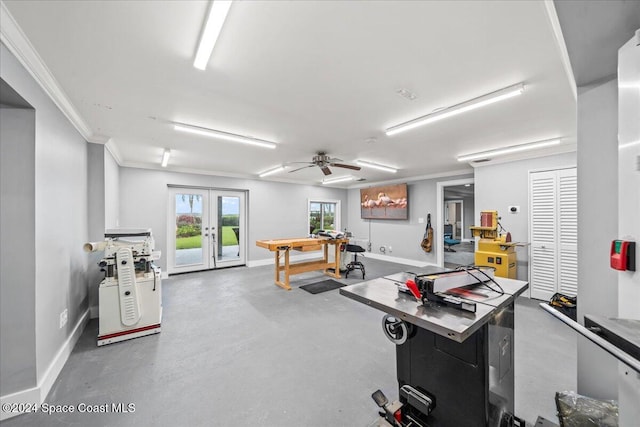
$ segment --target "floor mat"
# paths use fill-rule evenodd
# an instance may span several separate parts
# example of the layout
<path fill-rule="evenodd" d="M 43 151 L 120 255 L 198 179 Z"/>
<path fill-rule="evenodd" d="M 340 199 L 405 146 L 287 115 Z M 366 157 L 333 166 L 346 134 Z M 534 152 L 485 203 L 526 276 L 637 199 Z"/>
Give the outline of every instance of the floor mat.
<path fill-rule="evenodd" d="M 316 294 L 336 289 L 340 288 L 345 286 L 345 284 L 330 279 L 306 285 L 300 286 L 300 288 L 312 294 Z"/>

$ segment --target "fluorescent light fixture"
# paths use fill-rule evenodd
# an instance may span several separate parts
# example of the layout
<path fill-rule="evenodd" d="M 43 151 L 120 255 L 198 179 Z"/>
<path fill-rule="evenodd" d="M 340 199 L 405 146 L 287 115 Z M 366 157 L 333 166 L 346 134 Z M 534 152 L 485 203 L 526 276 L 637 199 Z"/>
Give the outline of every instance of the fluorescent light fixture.
<path fill-rule="evenodd" d="M 481 152 L 462 155 L 457 157 L 457 161 L 470 161 L 489 158 L 496 156 L 529 150 L 550 146 L 559 144 L 561 141 L 560 137 L 553 139 L 546 140 L 516 145 Z"/>
<path fill-rule="evenodd" d="M 230 133 L 222 131 L 199 127 L 190 125 L 180 124 L 174 124 L 174 129 L 178 131 L 186 132 L 209 137 L 221 139 L 229 141 L 247 144 L 268 148 L 275 149 L 277 144 L 273 142 L 258 139 Z"/>
<path fill-rule="evenodd" d="M 201 70 L 205 70 L 217 40 L 219 36 L 231 5 L 232 1 L 222 0 L 214 0 L 211 5 L 205 26 L 201 36 L 200 41 L 193 66 Z"/>
<path fill-rule="evenodd" d="M 172 152 L 168 149 L 165 149 L 163 154 L 161 163 L 161 167 L 166 167 L 168 163 L 171 153 Z"/>
<path fill-rule="evenodd" d="M 365 167 L 381 170 L 386 172 L 395 173 L 397 172 L 397 169 L 392 167 L 379 164 L 371 162 L 360 160 L 356 160 L 356 164 Z"/>
<path fill-rule="evenodd" d="M 261 178 L 281 171 L 285 169 L 285 167 L 281 165 L 275 168 L 271 169 L 259 174 L 260 179 Z"/>
<path fill-rule="evenodd" d="M 325 184 L 331 184 L 340 182 L 349 181 L 353 179 L 353 176 L 344 176 L 335 178 L 328 179 L 324 179 L 322 182 L 323 186 Z"/>
<path fill-rule="evenodd" d="M 485 106 L 506 99 L 519 95 L 524 92 L 524 83 L 519 83 L 499 90 L 464 102 L 406 122 L 391 127 L 385 130 L 387 136 L 391 136 L 401 132 L 446 118 L 465 112 Z"/>

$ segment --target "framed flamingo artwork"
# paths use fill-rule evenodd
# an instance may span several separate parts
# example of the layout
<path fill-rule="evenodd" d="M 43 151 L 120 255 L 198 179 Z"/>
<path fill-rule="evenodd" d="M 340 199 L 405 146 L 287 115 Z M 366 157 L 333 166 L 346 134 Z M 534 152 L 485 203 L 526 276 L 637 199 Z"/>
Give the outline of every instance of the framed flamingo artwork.
<path fill-rule="evenodd" d="M 408 219 L 408 194 L 407 183 L 402 184 L 398 184 L 374 187 L 360 189 L 361 213 L 361 219 Z"/>

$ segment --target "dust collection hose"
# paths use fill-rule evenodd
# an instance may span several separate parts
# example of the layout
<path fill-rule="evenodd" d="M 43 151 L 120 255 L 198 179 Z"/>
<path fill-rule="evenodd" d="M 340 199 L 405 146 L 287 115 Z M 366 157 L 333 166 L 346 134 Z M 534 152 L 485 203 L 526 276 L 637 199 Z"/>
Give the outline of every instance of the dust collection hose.
<path fill-rule="evenodd" d="M 83 245 L 83 248 L 85 252 L 90 252 L 103 251 L 106 247 L 108 242 L 106 241 L 103 241 L 99 242 L 88 242 Z"/>

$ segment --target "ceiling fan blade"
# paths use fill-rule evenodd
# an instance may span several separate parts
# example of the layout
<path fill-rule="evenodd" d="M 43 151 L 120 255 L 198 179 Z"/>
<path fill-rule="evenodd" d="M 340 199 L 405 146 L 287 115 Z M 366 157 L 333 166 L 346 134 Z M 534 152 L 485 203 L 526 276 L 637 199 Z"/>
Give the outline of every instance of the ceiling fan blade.
<path fill-rule="evenodd" d="M 305 166 L 289 171 L 289 173 L 295 172 L 306 168 L 312 167 L 316 166 L 314 164 L 310 164 Z"/>
<path fill-rule="evenodd" d="M 359 166 L 352 165 L 346 164 L 332 163 L 331 166 L 337 167 L 350 169 L 355 170 L 361 170 L 361 167 Z"/>
<path fill-rule="evenodd" d="M 332 174 L 331 170 L 327 166 L 323 166 L 322 168 L 321 166 L 321 169 L 325 176 L 328 175 Z"/>

